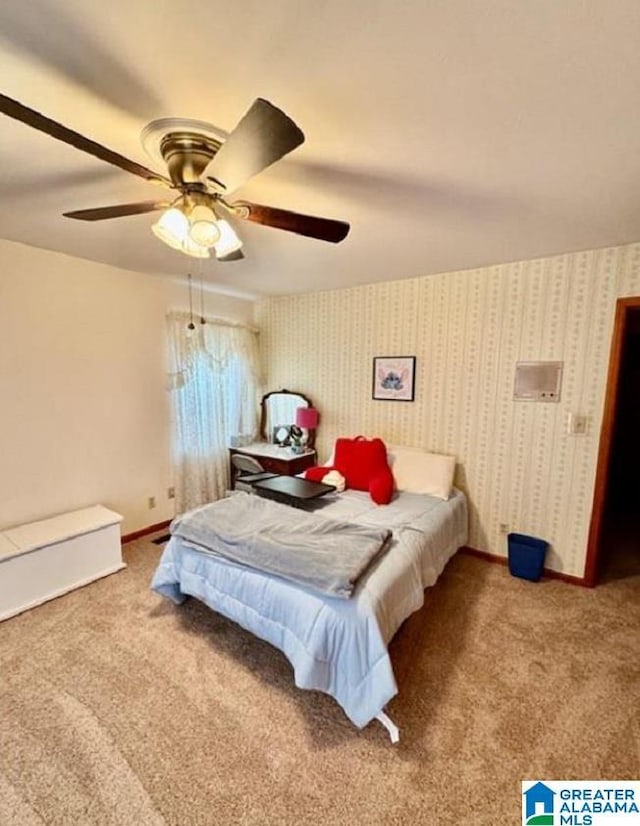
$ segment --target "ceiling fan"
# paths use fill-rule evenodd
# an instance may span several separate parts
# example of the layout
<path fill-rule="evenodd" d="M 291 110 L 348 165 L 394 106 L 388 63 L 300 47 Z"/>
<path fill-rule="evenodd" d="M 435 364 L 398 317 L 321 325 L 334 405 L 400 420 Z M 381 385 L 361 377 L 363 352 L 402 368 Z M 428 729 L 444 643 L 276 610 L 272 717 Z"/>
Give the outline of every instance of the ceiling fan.
<path fill-rule="evenodd" d="M 229 196 L 248 180 L 293 150 L 304 141 L 304 134 L 286 114 L 268 101 L 257 98 L 232 132 L 227 137 L 208 123 L 189 119 L 167 118 L 152 121 L 143 129 L 141 137 L 144 147 L 153 160 L 167 168 L 168 175 L 157 173 L 115 152 L 7 96 L 0 94 L 0 112 L 110 164 L 173 191 L 175 197 L 169 200 L 157 200 L 64 212 L 65 217 L 88 221 L 97 221 L 163 210 L 163 214 L 152 228 L 154 234 L 174 249 L 198 258 L 208 258 L 212 248 L 218 260 L 227 261 L 243 258 L 241 241 L 226 218 L 238 218 L 332 243 L 343 241 L 351 226 L 343 221 L 312 216 L 241 200 L 229 200 Z"/>

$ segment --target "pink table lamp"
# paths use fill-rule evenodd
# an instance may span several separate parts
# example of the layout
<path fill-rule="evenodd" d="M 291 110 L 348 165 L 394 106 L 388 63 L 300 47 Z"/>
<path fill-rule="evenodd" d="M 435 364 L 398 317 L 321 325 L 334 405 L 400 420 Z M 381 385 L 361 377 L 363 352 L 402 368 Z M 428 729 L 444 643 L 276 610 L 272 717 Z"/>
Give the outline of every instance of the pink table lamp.
<path fill-rule="evenodd" d="M 315 434 L 315 430 L 318 424 L 319 418 L 318 410 L 311 407 L 298 407 L 296 410 L 296 425 L 303 430 L 302 442 L 308 445 L 309 447 L 313 447 Z"/>

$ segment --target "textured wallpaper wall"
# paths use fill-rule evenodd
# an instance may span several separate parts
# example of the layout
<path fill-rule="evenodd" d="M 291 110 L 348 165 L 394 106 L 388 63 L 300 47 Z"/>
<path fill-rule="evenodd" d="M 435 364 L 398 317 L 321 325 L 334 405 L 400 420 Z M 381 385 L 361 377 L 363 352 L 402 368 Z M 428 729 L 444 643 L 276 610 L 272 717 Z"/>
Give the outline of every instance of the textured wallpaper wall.
<path fill-rule="evenodd" d="M 583 576 L 604 394 L 616 297 L 640 295 L 640 244 L 559 256 L 545 259 L 319 293 L 265 300 L 258 307 L 268 389 L 284 387 L 308 393 L 321 412 L 318 445 L 321 459 L 326 458 L 336 435 L 381 436 L 387 443 L 416 446 L 457 455 L 456 484 L 466 492 L 471 506 L 470 544 L 479 549 L 506 556 L 506 539 L 499 526 L 545 538 L 552 545 L 547 566 L 570 575 Z M 513 397 L 515 362 L 521 360 L 555 360 L 564 362 L 560 403 L 514 402 Z M 417 357 L 415 402 L 372 401 L 372 362 L 373 356 L 413 355 Z M 587 435 L 567 435 L 567 419 L 570 412 L 588 416 Z"/>

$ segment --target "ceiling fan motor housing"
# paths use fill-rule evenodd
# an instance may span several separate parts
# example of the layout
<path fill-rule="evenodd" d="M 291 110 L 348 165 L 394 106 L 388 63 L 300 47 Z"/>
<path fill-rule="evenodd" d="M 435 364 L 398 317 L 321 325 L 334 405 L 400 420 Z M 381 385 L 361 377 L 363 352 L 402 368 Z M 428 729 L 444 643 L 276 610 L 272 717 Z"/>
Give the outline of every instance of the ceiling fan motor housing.
<path fill-rule="evenodd" d="M 167 165 L 170 177 L 175 186 L 180 187 L 186 184 L 201 184 L 201 176 L 207 166 L 220 148 L 222 142 L 205 135 L 186 131 L 184 132 L 171 132 L 163 137 L 160 146 L 161 153 Z"/>

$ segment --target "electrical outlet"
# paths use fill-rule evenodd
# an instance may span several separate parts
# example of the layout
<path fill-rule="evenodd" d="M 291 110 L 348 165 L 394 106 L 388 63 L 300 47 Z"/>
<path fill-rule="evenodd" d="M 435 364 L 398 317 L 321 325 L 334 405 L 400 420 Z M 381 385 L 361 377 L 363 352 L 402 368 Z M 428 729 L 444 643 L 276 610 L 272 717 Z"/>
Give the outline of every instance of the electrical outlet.
<path fill-rule="evenodd" d="M 500 523 L 499 526 L 499 530 L 501 534 L 507 534 L 509 531 L 509 527 L 507 523 Z"/>
<path fill-rule="evenodd" d="M 148 509 L 152 509 L 156 507 L 156 499 L 153 495 L 148 498 Z"/>
<path fill-rule="evenodd" d="M 174 486 L 170 486 L 167 491 L 167 496 L 170 500 L 175 498 L 175 488 Z"/>

